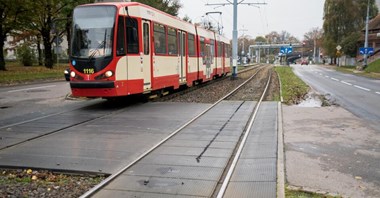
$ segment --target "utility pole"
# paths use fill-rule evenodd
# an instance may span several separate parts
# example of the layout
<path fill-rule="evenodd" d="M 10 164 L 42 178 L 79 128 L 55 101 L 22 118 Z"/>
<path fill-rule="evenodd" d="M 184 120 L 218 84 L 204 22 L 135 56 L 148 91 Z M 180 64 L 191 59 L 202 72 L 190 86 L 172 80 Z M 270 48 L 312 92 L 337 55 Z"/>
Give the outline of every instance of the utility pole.
<path fill-rule="evenodd" d="M 370 1 L 368 0 L 367 3 L 367 9 L 366 24 L 365 35 L 365 39 L 364 48 L 368 48 L 368 32 L 369 16 L 369 3 Z M 364 55 L 363 68 L 364 70 L 367 66 L 367 55 L 366 53 Z"/>
<path fill-rule="evenodd" d="M 210 4 L 208 3 L 205 5 L 210 6 L 218 6 L 233 5 L 233 32 L 232 30 L 233 37 L 232 56 L 232 67 L 233 65 L 232 74 L 232 79 L 236 79 L 237 75 L 237 33 L 238 35 L 237 26 L 237 10 L 238 4 L 243 4 L 250 6 L 257 5 L 266 5 L 266 3 L 244 3 L 245 0 L 242 0 L 238 3 L 237 0 L 235 0 L 231 3 L 229 0 L 225 0 L 229 3 L 216 3 Z"/>

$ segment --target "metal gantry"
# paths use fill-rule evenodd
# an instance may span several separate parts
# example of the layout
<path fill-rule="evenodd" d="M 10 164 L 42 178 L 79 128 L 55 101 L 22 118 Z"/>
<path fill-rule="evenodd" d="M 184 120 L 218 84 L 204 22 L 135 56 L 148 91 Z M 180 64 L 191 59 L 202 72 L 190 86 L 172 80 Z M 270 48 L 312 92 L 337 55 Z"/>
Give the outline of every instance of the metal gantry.
<path fill-rule="evenodd" d="M 205 5 L 210 6 L 218 6 L 233 5 L 233 28 L 232 35 L 233 33 L 232 52 L 232 67 L 233 65 L 232 74 L 232 79 L 236 79 L 237 75 L 237 61 L 238 57 L 237 52 L 237 37 L 238 33 L 237 26 L 237 7 L 239 4 L 244 5 L 252 6 L 257 5 L 265 5 L 268 3 L 261 3 L 243 2 L 246 0 L 242 0 L 239 2 L 236 0 L 235 0 L 232 2 L 229 1 L 229 0 L 225 0 L 228 2 L 226 3 L 211 3 L 213 4 L 208 3 Z"/>

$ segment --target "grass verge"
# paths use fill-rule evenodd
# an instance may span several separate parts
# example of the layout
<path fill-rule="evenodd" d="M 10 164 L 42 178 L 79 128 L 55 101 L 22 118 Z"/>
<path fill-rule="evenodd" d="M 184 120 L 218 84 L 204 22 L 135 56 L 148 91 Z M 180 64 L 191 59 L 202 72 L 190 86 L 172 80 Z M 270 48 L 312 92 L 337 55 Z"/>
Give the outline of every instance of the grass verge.
<path fill-rule="evenodd" d="M 345 73 L 348 73 L 366 77 L 376 79 L 380 79 L 380 59 L 376 61 L 375 61 L 368 65 L 368 67 L 363 71 L 358 71 L 355 66 L 345 66 L 335 67 L 335 70 Z"/>
<path fill-rule="evenodd" d="M 61 79 L 64 80 L 64 76 L 63 72 L 68 66 L 67 64 L 63 65 L 64 64 L 57 66 L 56 65 L 51 69 L 49 69 L 44 66 L 23 66 L 17 62 L 8 62 L 7 61 L 6 66 L 7 71 L 0 71 L 0 85 L 10 85 L 14 84 L 31 82 L 35 81 L 44 80 Z"/>
<path fill-rule="evenodd" d="M 275 69 L 278 74 L 279 74 L 282 87 L 281 86 L 283 99 L 285 104 L 298 104 L 304 97 L 308 92 L 309 88 L 303 81 L 294 74 L 291 67 L 283 66 L 279 66 L 275 67 Z"/>
<path fill-rule="evenodd" d="M 370 63 L 366 69 L 365 70 L 366 72 L 370 72 L 379 73 L 380 75 L 380 59 L 378 59 L 375 61 Z"/>

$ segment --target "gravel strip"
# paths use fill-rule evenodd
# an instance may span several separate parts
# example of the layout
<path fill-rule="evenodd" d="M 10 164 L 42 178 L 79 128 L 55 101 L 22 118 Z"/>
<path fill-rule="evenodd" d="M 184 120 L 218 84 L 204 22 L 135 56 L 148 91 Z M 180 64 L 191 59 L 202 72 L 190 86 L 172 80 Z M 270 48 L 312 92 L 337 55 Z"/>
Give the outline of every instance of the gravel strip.
<path fill-rule="evenodd" d="M 230 77 L 223 80 L 217 82 L 209 83 L 211 84 L 200 88 L 171 99 L 166 101 L 163 97 L 163 101 L 177 102 L 198 103 L 214 103 L 241 84 L 249 78 L 259 70 L 257 68 L 246 72 L 242 72 L 238 74 L 238 78 L 232 81 Z M 246 86 L 233 96 L 228 99 L 231 100 L 250 100 L 250 101 L 259 99 L 267 81 L 267 76 L 269 71 L 272 70 L 272 78 L 276 74 L 271 66 L 267 66 L 254 77 Z M 279 95 L 279 84 L 276 76 L 275 78 L 271 80 L 271 84 L 268 93 L 266 97 L 267 100 L 271 100 L 276 97 L 274 95 Z"/>
<path fill-rule="evenodd" d="M 105 178 L 104 176 L 72 175 L 57 173 L 45 170 L 37 171 L 29 169 L 0 169 L 0 197 L 5 198 L 32 197 L 46 198 L 55 197 L 79 197 L 94 186 L 100 182 Z"/>

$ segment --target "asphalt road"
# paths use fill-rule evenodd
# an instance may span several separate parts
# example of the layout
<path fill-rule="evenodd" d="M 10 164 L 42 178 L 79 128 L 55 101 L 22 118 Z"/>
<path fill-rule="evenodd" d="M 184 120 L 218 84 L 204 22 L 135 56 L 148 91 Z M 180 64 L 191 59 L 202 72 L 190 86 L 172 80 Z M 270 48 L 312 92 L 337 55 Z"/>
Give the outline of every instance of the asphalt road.
<path fill-rule="evenodd" d="M 58 81 L 56 82 L 40 83 L 36 84 L 12 86 L 8 87 L 0 87 L 0 127 L 4 127 L 16 123 L 22 122 L 51 114 L 67 111 L 89 105 L 99 102 L 99 100 L 90 100 L 77 99 L 73 100 L 66 97 L 71 93 L 69 83 L 65 81 Z"/>
<path fill-rule="evenodd" d="M 307 66 L 293 65 L 294 72 L 304 81 L 320 93 L 325 95 L 330 100 L 346 109 L 355 115 L 371 123 L 372 126 L 376 128 L 379 126 L 380 114 L 380 80 L 376 80 L 349 74 L 347 74 L 319 66 L 311 65 Z"/>

